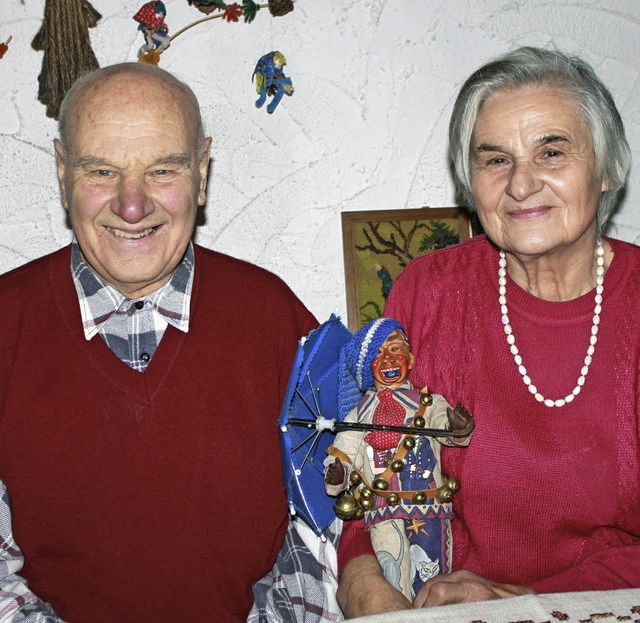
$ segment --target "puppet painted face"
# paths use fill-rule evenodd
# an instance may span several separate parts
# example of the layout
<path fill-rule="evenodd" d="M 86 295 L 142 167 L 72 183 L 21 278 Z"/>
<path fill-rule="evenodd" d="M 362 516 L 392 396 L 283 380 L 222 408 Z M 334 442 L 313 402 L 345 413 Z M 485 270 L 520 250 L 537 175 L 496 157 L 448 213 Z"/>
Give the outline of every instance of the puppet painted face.
<path fill-rule="evenodd" d="M 380 348 L 377 355 L 371 364 L 371 369 L 375 384 L 377 390 L 385 388 L 395 389 L 405 382 L 409 372 L 414 366 L 414 358 L 411 352 L 409 345 L 399 330 L 397 329 L 390 333 Z"/>

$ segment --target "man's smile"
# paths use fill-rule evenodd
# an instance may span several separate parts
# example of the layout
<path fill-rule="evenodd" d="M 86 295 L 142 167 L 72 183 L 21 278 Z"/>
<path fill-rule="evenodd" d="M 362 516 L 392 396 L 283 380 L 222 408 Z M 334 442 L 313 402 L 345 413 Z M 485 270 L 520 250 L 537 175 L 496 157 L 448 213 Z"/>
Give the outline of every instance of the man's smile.
<path fill-rule="evenodd" d="M 117 237 L 129 239 L 139 239 L 149 235 L 156 231 L 160 226 L 151 227 L 141 231 L 137 232 L 128 232 L 120 229 L 109 227 L 107 225 L 106 229 L 112 234 Z"/>

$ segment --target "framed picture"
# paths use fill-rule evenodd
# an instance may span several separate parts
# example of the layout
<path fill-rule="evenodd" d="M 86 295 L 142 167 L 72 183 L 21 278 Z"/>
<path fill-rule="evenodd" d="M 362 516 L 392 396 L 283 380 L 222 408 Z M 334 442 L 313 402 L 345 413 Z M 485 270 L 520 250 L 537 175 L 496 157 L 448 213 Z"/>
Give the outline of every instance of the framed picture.
<path fill-rule="evenodd" d="M 469 238 L 471 234 L 469 217 L 465 208 L 424 208 L 419 209 L 342 212 L 342 226 L 347 302 L 348 326 L 353 333 L 371 320 L 381 316 L 393 282 L 408 263 L 417 256 L 458 243 Z"/>

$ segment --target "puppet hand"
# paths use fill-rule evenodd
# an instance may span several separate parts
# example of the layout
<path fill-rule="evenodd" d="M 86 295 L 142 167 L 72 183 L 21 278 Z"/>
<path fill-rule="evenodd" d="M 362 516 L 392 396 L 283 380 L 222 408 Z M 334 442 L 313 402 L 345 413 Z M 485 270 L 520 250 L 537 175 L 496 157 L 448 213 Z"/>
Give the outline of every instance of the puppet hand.
<path fill-rule="evenodd" d="M 414 599 L 413 604 L 414 608 L 420 608 L 467 602 L 483 601 L 535 593 L 532 587 L 495 583 L 485 579 L 469 571 L 464 570 L 445 575 L 439 575 L 427 580 Z"/>
<path fill-rule="evenodd" d="M 343 483 L 345 474 L 344 466 L 343 465 L 339 458 L 336 458 L 333 463 L 329 464 L 326 469 L 325 474 L 324 480 L 326 484 L 333 485 L 339 485 Z"/>
<path fill-rule="evenodd" d="M 456 434 L 456 437 L 465 437 L 471 434 L 475 427 L 475 422 L 470 412 L 459 402 L 458 402 L 455 409 L 447 408 L 447 414 L 450 430 Z"/>

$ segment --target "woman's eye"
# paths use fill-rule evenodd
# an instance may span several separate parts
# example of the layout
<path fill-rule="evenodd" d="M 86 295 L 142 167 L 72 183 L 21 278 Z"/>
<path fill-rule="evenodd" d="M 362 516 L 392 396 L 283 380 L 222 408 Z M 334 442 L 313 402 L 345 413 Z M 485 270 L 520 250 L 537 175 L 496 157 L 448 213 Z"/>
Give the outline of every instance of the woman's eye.
<path fill-rule="evenodd" d="M 487 164 L 492 165 L 501 165 L 507 162 L 506 158 L 505 158 L 501 156 L 497 156 L 488 160 Z"/>

